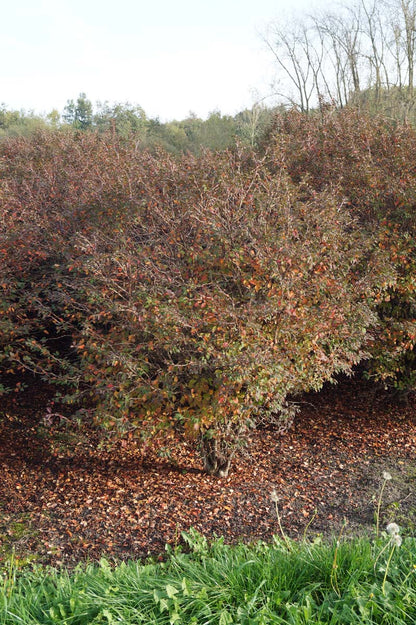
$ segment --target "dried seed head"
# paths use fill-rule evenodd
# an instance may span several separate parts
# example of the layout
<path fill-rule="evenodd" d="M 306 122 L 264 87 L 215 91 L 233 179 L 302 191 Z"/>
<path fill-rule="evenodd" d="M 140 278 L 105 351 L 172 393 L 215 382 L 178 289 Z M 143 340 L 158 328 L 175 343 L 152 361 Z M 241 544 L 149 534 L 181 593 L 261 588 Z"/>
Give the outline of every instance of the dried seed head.
<path fill-rule="evenodd" d="M 396 534 L 392 536 L 392 542 L 395 546 L 400 547 L 402 543 L 402 539 L 400 535 L 398 534 Z"/>
<path fill-rule="evenodd" d="M 386 526 L 386 530 L 389 535 L 393 537 L 399 535 L 400 529 L 400 527 L 395 523 L 390 523 Z"/>
<path fill-rule="evenodd" d="M 271 501 L 275 503 L 277 503 L 279 500 L 277 493 L 275 489 L 273 489 L 270 495 Z"/>
<path fill-rule="evenodd" d="M 387 471 L 383 471 L 383 479 L 387 481 L 392 480 L 392 478 L 391 474 Z"/>

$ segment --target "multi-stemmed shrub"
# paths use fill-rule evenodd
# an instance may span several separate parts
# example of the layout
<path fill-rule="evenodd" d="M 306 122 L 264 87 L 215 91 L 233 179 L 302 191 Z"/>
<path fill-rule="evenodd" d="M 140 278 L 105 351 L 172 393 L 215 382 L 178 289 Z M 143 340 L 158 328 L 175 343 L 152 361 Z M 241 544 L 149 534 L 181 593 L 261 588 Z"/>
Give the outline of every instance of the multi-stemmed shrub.
<path fill-rule="evenodd" d="M 371 201 L 352 196 L 358 193 L 360 168 L 349 167 L 351 198 L 339 171 L 348 163 L 333 155 L 333 178 L 328 170 L 319 181 L 314 159 L 307 162 L 306 144 L 319 161 L 314 145 L 327 127 L 331 138 L 343 119 L 320 121 L 294 115 L 286 118 L 263 155 L 247 149 L 180 157 L 138 150 L 135 143 L 87 133 L 47 133 L 0 144 L 1 189 L 0 260 L 2 264 L 0 318 L 0 364 L 5 372 L 29 369 L 63 386 L 62 394 L 81 403 L 85 398 L 97 419 L 111 430 L 132 432 L 143 437 L 168 428 L 178 428 L 199 443 L 205 470 L 218 475 L 227 474 L 234 451 L 259 421 L 277 420 L 282 430 L 290 424 L 295 409 L 293 399 L 303 391 L 320 388 L 324 382 L 379 350 L 388 323 L 379 323 L 380 311 L 398 290 L 400 270 L 392 251 L 404 240 L 399 225 L 397 237 L 392 237 L 390 223 L 381 226 Z"/>

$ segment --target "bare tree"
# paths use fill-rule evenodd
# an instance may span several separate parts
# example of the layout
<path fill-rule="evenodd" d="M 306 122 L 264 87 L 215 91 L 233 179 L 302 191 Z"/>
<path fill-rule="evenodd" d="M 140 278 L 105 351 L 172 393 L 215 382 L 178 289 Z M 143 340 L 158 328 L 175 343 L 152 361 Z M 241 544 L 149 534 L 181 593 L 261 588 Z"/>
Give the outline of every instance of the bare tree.
<path fill-rule="evenodd" d="M 396 109 L 401 108 L 401 116 L 407 121 L 415 103 L 415 93 L 414 89 L 415 71 L 416 36 L 416 5 L 415 0 L 386 0 L 383 6 L 388 16 L 388 23 L 385 28 L 384 37 L 385 46 L 390 57 L 389 87 L 394 86 L 397 95 Z"/>
<path fill-rule="evenodd" d="M 349 98 L 350 86 L 350 82 L 348 74 L 348 59 L 345 53 L 345 49 L 341 43 L 341 37 L 334 23 L 333 15 L 327 14 L 326 15 L 315 18 L 315 26 L 317 31 L 325 42 L 327 65 L 326 70 L 326 75 L 330 78 L 326 81 L 331 85 L 328 91 L 329 96 L 337 105 L 341 107 L 347 104 Z"/>
<path fill-rule="evenodd" d="M 325 33 L 330 44 L 328 51 L 330 57 L 336 73 L 337 91 L 340 97 L 345 97 L 346 92 L 358 92 L 360 88 L 361 30 L 360 11 L 355 12 L 352 8 L 348 8 L 348 10 L 338 14 L 333 12 L 324 14 L 319 21 L 315 22 L 320 29 Z"/>
<path fill-rule="evenodd" d="M 265 43 L 275 58 L 279 76 L 283 79 L 276 94 L 297 106 L 303 111 L 308 111 L 323 98 L 334 100 L 341 106 L 347 103 L 351 91 L 358 91 L 360 87 L 360 78 L 359 67 L 360 55 L 359 20 L 354 13 L 350 11 L 349 20 L 334 13 L 327 13 L 322 16 L 311 16 L 284 24 L 275 23 L 270 26 L 267 35 L 263 38 Z M 282 86 L 287 88 L 282 92 Z"/>
<path fill-rule="evenodd" d="M 416 9 L 414 0 L 401 0 L 400 5 L 402 12 L 402 22 L 404 27 L 403 34 L 403 43 L 406 54 L 407 70 L 407 74 L 408 80 L 407 84 L 409 95 L 409 99 L 413 97 L 414 83 L 415 46 L 416 34 Z"/>
<path fill-rule="evenodd" d="M 294 22 L 290 25 L 286 24 L 281 26 L 275 23 L 270 26 L 269 31 L 263 39 L 266 45 L 274 56 L 278 68 L 285 79 L 284 83 L 286 91 L 277 90 L 276 95 L 282 97 L 291 104 L 299 106 L 302 111 L 309 111 L 316 93 L 321 66 L 323 53 L 316 49 L 312 40 L 310 28 L 303 22 Z"/>
<path fill-rule="evenodd" d="M 404 27 L 403 32 L 403 46 L 406 54 L 407 72 L 407 82 L 406 115 L 406 119 L 410 110 L 414 104 L 414 77 L 415 55 L 416 31 L 416 9 L 414 0 L 400 0 L 400 6 L 402 13 L 402 22 Z"/>
<path fill-rule="evenodd" d="M 416 0 L 357 0 L 352 4 L 340 5 L 337 11 L 329 11 L 301 17 L 286 24 L 280 22 L 272 24 L 264 41 L 274 56 L 280 80 L 278 94 L 305 112 L 317 106 L 322 99 L 332 100 L 340 107 L 357 102 L 384 110 L 390 109 L 393 115 L 408 118 L 415 102 Z"/>
<path fill-rule="evenodd" d="M 374 99 L 377 106 L 380 103 L 382 88 L 389 89 L 391 80 L 390 75 L 386 63 L 386 30 L 380 10 L 381 5 L 377 0 L 373 0 L 371 5 L 364 0 L 361 0 L 361 5 L 363 17 L 362 26 L 363 39 L 367 38 L 369 46 L 368 52 L 364 52 L 364 57 L 368 63 L 369 71 L 369 84 L 374 87 Z"/>

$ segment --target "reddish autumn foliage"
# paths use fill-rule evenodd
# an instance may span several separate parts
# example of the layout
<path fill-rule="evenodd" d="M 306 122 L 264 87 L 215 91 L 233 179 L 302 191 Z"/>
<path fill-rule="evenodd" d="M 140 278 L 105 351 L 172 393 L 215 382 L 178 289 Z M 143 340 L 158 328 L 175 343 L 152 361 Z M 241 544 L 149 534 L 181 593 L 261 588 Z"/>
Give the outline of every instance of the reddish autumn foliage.
<path fill-rule="evenodd" d="M 70 368 L 70 361 L 63 359 L 70 344 L 77 316 L 71 308 L 63 285 L 71 278 L 71 265 L 78 254 L 75 241 L 81 234 L 85 235 L 99 228 L 104 232 L 115 225 L 122 214 L 125 219 L 130 208 L 133 187 L 140 182 L 140 159 L 132 160 L 130 154 L 114 142 L 95 134 L 62 132 L 40 132 L 29 138 L 22 137 L 2 141 L 0 148 L 1 185 L 0 256 L 1 275 L 0 284 L 2 297 L 0 304 L 0 359 L 11 372 L 26 368 L 64 382 Z M 63 367 L 66 372 L 62 379 Z"/>
<path fill-rule="evenodd" d="M 80 344 L 85 379 L 93 384 L 101 415 L 112 425 L 118 420 L 141 431 L 165 426 L 167 421 L 181 424 L 191 436 L 197 436 L 202 444 L 206 470 L 226 473 L 234 445 L 258 419 L 278 417 L 289 420 L 294 411 L 287 397 L 321 385 L 338 371 L 349 371 L 364 355 L 362 349 L 363 337 L 376 320 L 367 301 L 373 284 L 384 280 L 376 255 L 369 255 L 368 243 L 357 231 L 346 233 L 351 224 L 329 194 L 311 195 L 306 187 L 292 185 L 285 174 L 271 175 L 264 161 L 247 152 L 184 159 L 179 163 L 165 155 L 154 160 L 152 171 L 159 185 L 156 193 L 149 188 L 146 203 L 139 207 L 134 219 L 115 237 L 101 235 L 82 239 L 84 252 L 77 260 L 76 297 L 85 292 L 90 295 Z"/>
<path fill-rule="evenodd" d="M 346 166 L 335 154 L 332 181 L 323 163 L 321 181 L 311 159 L 309 172 L 304 145 L 313 145 L 328 125 L 328 137 L 336 137 L 330 121 L 299 117 L 298 129 L 289 115 L 262 157 L 248 149 L 179 157 L 137 150 L 133 142 L 118 143 L 113 137 L 82 133 L 48 133 L 1 143 L 2 207 L 0 230 L 3 294 L 0 312 L 2 334 L 0 360 L 5 371 L 29 369 L 61 385 L 66 399 L 86 404 L 109 429 L 145 436 L 178 427 L 199 443 L 206 471 L 226 475 L 233 453 L 252 427 L 265 420 L 278 419 L 284 429 L 295 414 L 292 398 L 309 389 L 318 389 L 340 371 L 347 371 L 382 345 L 377 306 L 384 306 L 398 283 L 392 248 L 403 239 L 401 230 L 394 239 L 389 226 L 380 224 L 371 199 L 358 197 L 358 169 L 348 168 L 356 194 L 346 201 L 346 186 L 337 171 Z"/>
<path fill-rule="evenodd" d="M 380 293 L 376 310 L 379 320 L 376 332 L 368 345 L 372 357 L 368 372 L 377 379 L 401 391 L 414 390 L 416 382 L 414 349 L 416 340 L 416 297 L 415 293 L 416 251 L 415 241 L 416 221 L 416 133 L 413 127 L 366 115 L 356 109 L 332 110 L 329 106 L 314 117 L 295 112 L 276 118 L 270 142 L 281 163 L 295 183 L 307 179 L 310 186 L 318 192 L 328 188 L 343 204 L 344 210 L 357 220 L 364 234 L 373 240 L 373 249 L 378 248 L 385 258 L 385 263 L 391 267 L 390 287 Z"/>
<path fill-rule="evenodd" d="M 280 155 L 280 162 L 287 170 L 292 180 L 298 182 L 306 178 L 315 190 L 323 190 L 329 186 L 344 202 L 349 211 L 360 218 L 361 222 L 366 224 L 396 217 L 400 223 L 414 222 L 411 208 L 416 201 L 416 132 L 413 127 L 388 121 L 384 118 L 367 115 L 354 108 L 337 110 L 325 106 L 321 112 L 310 115 L 300 113 L 294 110 L 284 115 L 276 115 L 273 127 L 267 139 L 268 147 Z"/>

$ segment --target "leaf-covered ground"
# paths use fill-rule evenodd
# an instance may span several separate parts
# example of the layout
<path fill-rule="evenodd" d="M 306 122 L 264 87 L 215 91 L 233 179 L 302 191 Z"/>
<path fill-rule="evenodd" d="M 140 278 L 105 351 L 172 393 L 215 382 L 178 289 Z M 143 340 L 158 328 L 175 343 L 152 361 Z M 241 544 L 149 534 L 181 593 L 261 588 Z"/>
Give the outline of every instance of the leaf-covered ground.
<path fill-rule="evenodd" d="M 416 521 L 416 403 L 413 398 L 406 406 L 396 406 L 385 393 L 373 394 L 371 388 L 357 380 L 347 380 L 303 399 L 301 411 L 291 430 L 283 436 L 268 428 L 255 433 L 246 453 L 236 460 L 228 478 L 219 479 L 203 474 L 197 453 L 179 441 L 170 441 L 168 446 L 155 446 L 144 453 L 131 441 L 124 441 L 111 449 L 99 446 L 97 436 L 92 430 L 68 428 L 68 422 L 48 414 L 49 389 L 31 385 L 22 395 L 6 396 L 0 409 L 0 556 L 4 561 L 13 551 L 20 557 L 46 563 L 71 565 L 80 560 L 98 558 L 102 555 L 124 559 L 163 554 L 166 542 L 175 545 L 181 542 L 181 531 L 193 527 L 207 536 L 223 535 L 227 541 L 268 539 L 279 532 L 274 505 L 269 496 L 274 488 L 279 498 L 279 510 L 285 531 L 292 537 L 302 536 L 306 527 L 309 535 L 338 532 L 346 518 L 348 522 L 346 532 L 371 531 L 384 469 L 394 477 L 385 487 L 381 520 L 394 520 L 412 530 Z"/>

